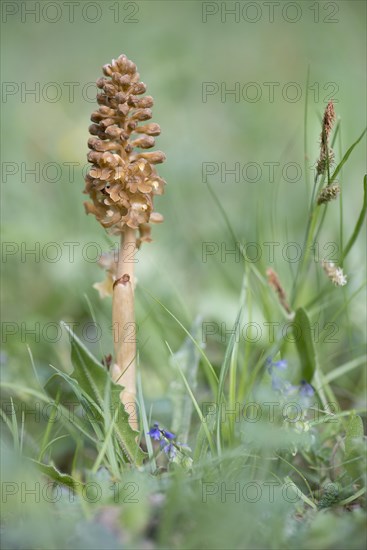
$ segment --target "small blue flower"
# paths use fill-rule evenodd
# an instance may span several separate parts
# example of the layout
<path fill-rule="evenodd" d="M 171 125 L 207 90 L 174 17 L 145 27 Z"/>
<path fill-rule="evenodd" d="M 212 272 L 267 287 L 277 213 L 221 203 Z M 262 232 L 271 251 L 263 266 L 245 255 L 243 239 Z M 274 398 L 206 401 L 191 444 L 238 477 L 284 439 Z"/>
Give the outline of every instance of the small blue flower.
<path fill-rule="evenodd" d="M 176 448 L 173 443 L 169 443 L 164 446 L 163 450 L 170 460 L 176 457 L 177 452 Z"/>
<path fill-rule="evenodd" d="M 173 440 L 176 436 L 176 435 L 166 430 L 164 430 L 160 428 L 158 423 L 155 423 L 148 433 L 148 434 L 153 440 L 157 441 L 161 441 L 161 444 L 165 444 L 168 440 Z"/>
<path fill-rule="evenodd" d="M 174 439 L 176 436 L 176 435 L 166 430 L 162 430 L 162 432 L 164 436 L 165 437 L 170 440 L 170 439 Z"/>
<path fill-rule="evenodd" d="M 267 369 L 271 377 L 272 385 L 272 389 L 281 393 L 287 393 L 290 383 L 282 378 L 277 372 L 287 370 L 288 364 L 286 360 L 273 361 L 269 356 L 266 361 Z"/>
<path fill-rule="evenodd" d="M 278 360 L 280 361 L 272 362 L 272 366 L 280 370 L 284 370 L 286 369 L 288 365 L 286 360 Z"/>
<path fill-rule="evenodd" d="M 266 360 L 267 369 L 270 374 L 272 374 L 274 368 L 280 370 L 284 370 L 286 369 L 288 365 L 286 360 L 281 360 L 273 362 L 271 358 L 269 356 Z"/>
<path fill-rule="evenodd" d="M 315 392 L 312 386 L 304 380 L 301 380 L 299 388 L 299 394 L 303 397 L 313 397 Z"/>
<path fill-rule="evenodd" d="M 161 440 L 162 434 L 160 429 L 159 428 L 159 424 L 157 423 L 155 423 L 148 433 L 148 434 L 152 439 L 157 441 Z"/>

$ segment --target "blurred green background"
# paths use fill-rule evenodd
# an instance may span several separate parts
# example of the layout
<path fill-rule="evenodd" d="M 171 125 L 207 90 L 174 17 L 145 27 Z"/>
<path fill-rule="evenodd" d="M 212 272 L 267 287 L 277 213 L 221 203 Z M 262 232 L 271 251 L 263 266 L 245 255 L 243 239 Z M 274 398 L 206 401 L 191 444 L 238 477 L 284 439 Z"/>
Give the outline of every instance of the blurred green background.
<path fill-rule="evenodd" d="M 168 183 L 165 195 L 156 199 L 156 209 L 165 216 L 165 223 L 153 228 L 154 243 L 142 246 L 137 265 L 137 311 L 140 357 L 148 397 L 163 395 L 172 376 L 165 339 L 176 350 L 183 338 L 183 332 L 144 289 L 162 301 L 188 328 L 198 313 L 206 320 L 232 327 L 238 306 L 243 266 L 233 255 L 221 256 L 220 252 L 202 260 L 203 242 L 234 248 L 226 225 L 203 179 L 203 163 L 224 163 L 227 168 L 255 163 L 262 170 L 258 181 L 236 181 L 230 175 L 222 182 L 220 173 L 207 177 L 241 242 L 259 242 L 263 256 L 256 265 L 263 275 L 268 265 L 277 270 L 286 289 L 290 290 L 296 264 L 285 261 L 280 251 L 286 242 L 302 243 L 307 215 L 308 180 L 312 180 L 313 167 L 317 158 L 321 116 L 328 100 L 334 97 L 337 114 L 341 119 L 341 144 L 344 152 L 361 133 L 365 123 L 365 1 L 314 2 L 305 1 L 292 3 L 281 1 L 274 9 L 274 22 L 269 21 L 269 5 L 257 1 L 258 11 L 247 2 L 208 3 L 195 1 L 79 2 L 74 5 L 74 21 L 70 23 L 70 9 L 62 2 L 3 2 L 2 65 L 3 90 L 2 177 L 3 284 L 3 376 L 30 379 L 31 369 L 26 344 L 31 347 L 35 361 L 46 377 L 49 363 L 69 366 L 67 337 L 59 338 L 54 325 L 61 320 L 78 323 L 75 332 L 85 339 L 82 329 L 91 319 L 87 295 L 104 332 L 98 344 L 86 343 L 99 355 L 111 352 L 110 317 L 111 299 L 101 300 L 92 285 L 104 277 L 95 261 L 96 249 L 90 242 L 107 252 L 112 242 L 92 216 L 86 216 L 82 205 L 90 113 L 96 108 L 92 83 L 102 74 L 101 67 L 123 52 L 134 61 L 155 102 L 152 120 L 163 128 L 156 148 L 165 151 L 168 160 L 158 170 Z M 357 147 L 339 179 L 343 196 L 345 240 L 351 234 L 362 203 L 362 181 L 365 169 L 364 146 Z M 350 294 L 361 285 L 365 276 L 365 237 L 360 237 L 345 266 L 349 279 Z M 360 293 L 350 316 L 351 349 L 359 353 L 365 323 L 364 300 Z M 339 242 L 339 206 L 334 202 L 329 209 L 320 247 L 329 241 Z M 304 161 L 304 114 L 308 66 L 310 71 L 307 172 Z M 296 163 L 303 173 L 294 183 L 285 180 L 281 171 L 286 163 Z M 281 242 L 272 264 L 262 243 Z M 223 346 L 217 334 L 207 352 L 215 359 Z M 248 96 L 222 95 L 221 86 L 232 90 L 237 84 Z M 214 83 L 220 91 L 203 99 L 204 83 Z M 279 163 L 274 182 L 269 181 L 267 164 Z M 341 344 L 328 346 L 324 354 L 337 356 Z M 295 88 L 288 83 L 295 83 L 302 94 L 298 101 L 291 101 Z M 74 262 L 70 258 L 66 243 L 76 243 Z M 236 15 L 221 13 L 222 5 L 240 10 Z M 61 258 L 53 262 L 56 250 L 47 243 L 59 243 Z M 251 102 L 256 87 L 242 88 L 254 82 L 262 96 Z M 275 83 L 274 101 L 269 101 L 269 83 Z M 21 254 L 39 246 L 39 257 Z M 254 319 L 262 320 L 253 295 Z M 38 164 L 39 175 L 26 174 Z M 28 13 L 38 3 L 39 16 Z M 339 143 L 335 146 L 337 162 L 341 157 Z M 39 338 L 25 332 L 36 327 Z M 247 179 L 256 179 L 250 165 Z M 316 290 L 309 284 L 308 297 Z M 70 178 L 69 166 L 76 167 Z"/>

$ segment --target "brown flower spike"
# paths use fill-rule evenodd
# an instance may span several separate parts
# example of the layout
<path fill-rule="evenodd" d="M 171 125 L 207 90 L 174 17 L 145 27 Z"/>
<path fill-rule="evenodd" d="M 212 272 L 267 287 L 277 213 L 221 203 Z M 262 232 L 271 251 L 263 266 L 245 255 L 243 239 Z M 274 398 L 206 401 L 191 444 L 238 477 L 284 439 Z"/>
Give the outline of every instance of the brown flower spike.
<path fill-rule="evenodd" d="M 267 277 L 269 285 L 274 289 L 278 297 L 280 303 L 284 309 L 288 314 L 293 313 L 288 303 L 285 291 L 280 281 L 278 274 L 272 269 L 268 268 L 266 272 Z"/>
<path fill-rule="evenodd" d="M 86 177 L 85 193 L 89 194 L 92 202 L 85 202 L 86 212 L 94 214 L 103 227 L 120 236 L 119 258 L 101 258 L 100 264 L 108 268 L 109 276 L 107 282 L 96 286 L 102 296 L 112 293 L 112 317 L 114 348 L 114 362 L 109 369 L 113 380 L 122 387 L 120 398 L 129 416 L 129 424 L 134 430 L 138 428 L 136 401 L 136 330 L 134 300 L 135 279 L 134 274 L 134 255 L 137 247 L 144 241 L 150 241 L 150 223 L 163 221 L 162 216 L 154 211 L 153 204 L 154 195 L 163 194 L 165 181 L 157 175 L 155 165 L 166 160 L 162 152 L 139 152 L 153 147 L 155 143 L 154 136 L 160 135 L 160 127 L 154 123 L 146 123 L 152 118 L 153 97 L 143 96 L 147 87 L 141 82 L 136 66 L 124 54 L 103 67 L 104 76 L 97 81 L 97 86 L 101 91 L 97 97 L 99 108 L 91 117 L 93 123 L 89 128 L 90 135 L 88 160 L 92 165 Z"/>
<path fill-rule="evenodd" d="M 121 234 L 126 227 L 139 230 L 140 237 L 138 243 L 151 240 L 149 224 L 162 222 L 164 218 L 153 210 L 153 196 L 163 194 L 165 181 L 158 176 L 155 165 L 166 160 L 162 151 L 148 152 L 140 152 L 136 149 L 148 150 L 155 145 L 154 136 L 160 135 L 160 128 L 158 124 L 146 122 L 152 118 L 151 108 L 154 100 L 151 96 L 142 96 L 146 91 L 146 86 L 140 80 L 136 65 L 122 55 L 103 67 L 104 76 L 97 80 L 97 87 L 102 91 L 96 96 L 100 108 L 92 114 L 91 119 L 93 123 L 88 129 L 92 136 L 87 143 L 91 150 L 88 155 L 88 160 L 92 165 L 85 178 L 86 184 L 85 193 L 89 194 L 92 202 L 85 202 L 85 212 L 94 214 L 103 227 L 108 228 L 115 234 Z"/>
<path fill-rule="evenodd" d="M 333 101 L 330 101 L 327 105 L 324 113 L 322 125 L 321 139 L 320 148 L 320 155 L 316 165 L 317 174 L 325 174 L 330 167 L 334 159 L 334 154 L 332 150 L 329 146 L 329 138 L 335 122 L 336 116 Z"/>

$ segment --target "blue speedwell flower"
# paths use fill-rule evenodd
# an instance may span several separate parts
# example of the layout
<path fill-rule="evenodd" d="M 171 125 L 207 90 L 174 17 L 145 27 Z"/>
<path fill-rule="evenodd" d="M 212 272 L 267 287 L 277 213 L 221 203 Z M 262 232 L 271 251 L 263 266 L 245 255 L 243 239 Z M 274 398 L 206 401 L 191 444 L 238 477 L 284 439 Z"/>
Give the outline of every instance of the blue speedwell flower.
<path fill-rule="evenodd" d="M 160 428 L 158 423 L 155 423 L 148 433 L 148 434 L 153 440 L 158 441 L 171 440 L 175 439 L 176 435 L 166 430 Z"/>
<path fill-rule="evenodd" d="M 173 441 L 177 436 L 167 430 L 160 428 L 158 423 L 155 423 L 151 429 L 149 430 L 148 434 L 154 441 L 159 441 L 161 449 L 166 455 L 169 461 L 173 461 L 178 458 L 181 463 L 185 458 L 186 464 L 192 460 L 181 450 L 184 448 L 191 452 L 190 447 L 183 443 Z"/>
<path fill-rule="evenodd" d="M 158 423 L 155 423 L 148 433 L 151 438 L 156 441 L 159 441 L 164 453 L 165 453 L 170 460 L 172 460 L 176 457 L 177 451 L 176 446 L 172 440 L 175 439 L 176 435 L 166 430 L 160 428 Z"/>
<path fill-rule="evenodd" d="M 170 440 L 175 438 L 176 436 L 176 435 L 166 430 L 162 430 L 162 434 L 165 435 L 163 436 Z"/>
<path fill-rule="evenodd" d="M 301 380 L 301 382 L 299 388 L 299 394 L 303 397 L 313 397 L 315 392 L 314 389 L 311 384 L 304 380 Z"/>
<path fill-rule="evenodd" d="M 159 428 L 159 427 L 158 423 L 155 423 L 148 433 L 149 436 L 154 440 L 158 441 L 161 439 L 162 435 L 161 431 Z"/>
<path fill-rule="evenodd" d="M 267 369 L 271 377 L 272 381 L 272 386 L 273 390 L 282 392 L 286 389 L 289 384 L 279 375 L 277 371 L 284 371 L 288 366 L 286 360 L 273 361 L 269 356 L 266 361 Z"/>
<path fill-rule="evenodd" d="M 175 458 L 177 452 L 176 445 L 175 447 L 174 443 L 166 443 L 166 442 L 162 440 L 161 443 L 161 445 L 163 448 L 164 453 L 168 456 L 169 459 L 171 459 Z"/>
<path fill-rule="evenodd" d="M 286 360 L 278 360 L 280 361 L 272 362 L 272 366 L 280 370 L 284 370 L 286 369 L 288 365 Z"/>
<path fill-rule="evenodd" d="M 267 369 L 269 373 L 272 373 L 274 368 L 282 371 L 286 369 L 288 365 L 286 360 L 272 361 L 272 360 L 269 356 L 266 361 Z"/>
<path fill-rule="evenodd" d="M 306 399 L 314 396 L 315 392 L 313 387 L 305 380 L 301 380 L 300 385 L 293 385 L 288 381 L 281 376 L 280 371 L 285 371 L 288 365 L 286 360 L 273 361 L 269 356 L 266 361 L 267 369 L 271 377 L 272 385 L 273 390 L 278 391 L 286 395 L 294 394 L 294 393 L 298 392 L 299 396 Z"/>

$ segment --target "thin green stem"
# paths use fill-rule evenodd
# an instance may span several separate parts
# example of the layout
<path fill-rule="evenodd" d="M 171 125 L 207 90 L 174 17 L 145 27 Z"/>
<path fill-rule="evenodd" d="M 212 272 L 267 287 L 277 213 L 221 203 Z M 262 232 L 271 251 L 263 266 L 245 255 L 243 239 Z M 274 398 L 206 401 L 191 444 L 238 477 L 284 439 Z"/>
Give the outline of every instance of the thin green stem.
<path fill-rule="evenodd" d="M 350 251 L 354 244 L 357 238 L 363 224 L 367 209 L 367 175 L 365 175 L 363 184 L 364 186 L 364 196 L 362 208 L 354 230 L 352 235 L 349 240 L 343 252 L 340 264 L 343 268 L 343 262 L 347 255 Z"/>
<path fill-rule="evenodd" d="M 306 189 L 309 196 L 309 186 L 310 188 L 309 182 L 308 163 L 309 159 L 308 154 L 308 92 L 310 76 L 310 65 L 308 65 L 306 79 L 306 90 L 305 94 L 306 94 L 305 100 L 304 111 L 304 159 L 305 181 Z"/>
<path fill-rule="evenodd" d="M 344 249 L 343 228 L 343 195 L 341 192 L 339 200 L 339 215 L 340 219 L 339 224 L 339 243 L 341 254 L 342 256 L 343 247 Z M 341 131 L 339 134 L 339 147 L 340 155 L 342 155 L 342 142 Z M 341 180 L 343 175 L 343 171 L 341 169 Z M 341 189 L 341 185 L 339 182 L 340 187 Z"/>
<path fill-rule="evenodd" d="M 313 236 L 318 219 L 320 210 L 315 205 L 315 196 L 318 177 L 316 174 L 315 178 L 310 207 L 310 212 L 306 228 L 302 253 L 293 285 L 291 301 L 291 307 L 294 308 L 295 306 L 297 296 L 299 293 L 304 280 L 304 267 L 308 260 L 311 249 L 311 244 L 314 240 Z"/>

